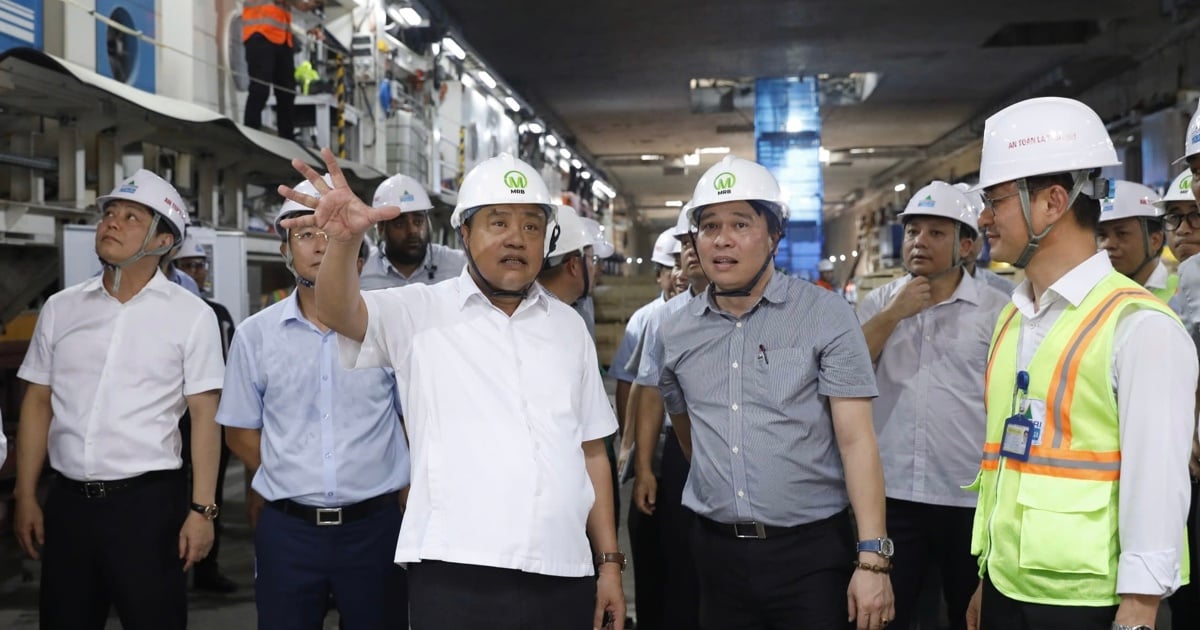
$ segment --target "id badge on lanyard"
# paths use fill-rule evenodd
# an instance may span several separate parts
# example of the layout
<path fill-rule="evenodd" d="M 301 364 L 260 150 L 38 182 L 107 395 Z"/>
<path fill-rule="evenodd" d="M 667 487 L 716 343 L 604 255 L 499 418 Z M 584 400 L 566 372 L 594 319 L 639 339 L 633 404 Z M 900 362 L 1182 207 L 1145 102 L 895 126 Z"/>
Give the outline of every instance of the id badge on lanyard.
<path fill-rule="evenodd" d="M 1012 414 L 1005 422 L 1002 435 L 1000 455 L 1018 461 L 1025 462 L 1029 460 L 1031 448 L 1034 442 L 1036 429 L 1035 425 L 1030 416 L 1030 407 L 1028 397 L 1028 391 L 1030 379 L 1028 372 L 1022 370 L 1017 373 L 1017 383 Z"/>

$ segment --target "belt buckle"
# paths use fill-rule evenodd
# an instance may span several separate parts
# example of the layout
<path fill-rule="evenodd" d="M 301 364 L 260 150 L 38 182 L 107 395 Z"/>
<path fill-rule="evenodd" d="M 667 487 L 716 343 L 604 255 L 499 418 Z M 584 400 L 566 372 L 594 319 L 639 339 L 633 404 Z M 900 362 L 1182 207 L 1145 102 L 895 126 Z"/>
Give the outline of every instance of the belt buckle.
<path fill-rule="evenodd" d="M 343 522 L 342 508 L 316 508 L 316 525 L 321 526 L 332 526 L 341 525 Z"/>
<path fill-rule="evenodd" d="M 104 482 L 83 482 L 83 492 L 85 497 L 89 499 L 100 499 L 107 498 L 107 491 Z"/>
<path fill-rule="evenodd" d="M 733 524 L 735 537 L 739 539 L 766 539 L 765 526 L 761 523 L 754 520 L 749 522 L 737 522 Z"/>

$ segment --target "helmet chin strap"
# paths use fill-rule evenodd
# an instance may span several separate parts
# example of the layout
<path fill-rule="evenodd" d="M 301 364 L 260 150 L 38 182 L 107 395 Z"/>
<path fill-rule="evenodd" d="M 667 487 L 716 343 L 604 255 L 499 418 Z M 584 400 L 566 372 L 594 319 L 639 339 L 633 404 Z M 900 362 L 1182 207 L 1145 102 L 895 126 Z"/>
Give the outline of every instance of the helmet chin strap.
<path fill-rule="evenodd" d="M 1024 269 L 1030 262 L 1041 242 L 1050 232 L 1055 224 L 1051 223 L 1039 235 L 1033 231 L 1032 223 L 1030 195 L 1027 179 L 1023 178 L 1017 181 L 1018 189 L 1022 210 L 1026 225 L 1028 241 L 1017 261 L 1013 263 L 1014 267 Z M 1069 209 L 1082 190 L 1085 183 L 1089 181 L 1089 171 L 1080 170 L 1072 172 L 1073 185 L 1065 206 Z"/>
<path fill-rule="evenodd" d="M 536 278 L 521 289 L 516 291 L 500 289 L 494 286 L 484 275 L 480 270 L 469 248 L 464 241 L 464 253 L 470 269 L 471 275 L 477 280 L 486 296 L 490 298 L 517 298 L 524 299 L 536 282 Z M 556 222 L 551 234 L 548 250 L 552 252 L 557 242 L 561 231 Z M 460 240 L 462 235 L 460 230 Z"/>
<path fill-rule="evenodd" d="M 294 257 L 291 248 L 291 243 L 289 242 L 286 247 L 283 256 L 286 268 L 293 274 L 298 284 L 306 288 L 315 288 L 315 282 L 304 277 L 295 269 L 294 262 Z"/>
<path fill-rule="evenodd" d="M 152 239 L 156 235 L 160 217 L 157 213 L 153 213 L 152 219 L 138 252 L 124 261 L 114 262 L 106 260 L 100 255 L 99 259 L 103 267 L 113 271 L 113 293 L 119 293 L 123 269 L 127 266 L 134 263 L 148 255 L 164 256 L 172 250 L 179 243 L 175 243 L 159 248 L 147 249 Z"/>
<path fill-rule="evenodd" d="M 1143 239 L 1144 249 L 1146 254 L 1143 260 L 1135 270 L 1126 277 L 1133 279 L 1140 275 L 1147 265 L 1157 260 L 1161 255 L 1163 247 L 1159 247 L 1155 253 L 1151 255 L 1151 247 L 1149 235 L 1148 222 L 1147 217 L 1139 217 Z"/>

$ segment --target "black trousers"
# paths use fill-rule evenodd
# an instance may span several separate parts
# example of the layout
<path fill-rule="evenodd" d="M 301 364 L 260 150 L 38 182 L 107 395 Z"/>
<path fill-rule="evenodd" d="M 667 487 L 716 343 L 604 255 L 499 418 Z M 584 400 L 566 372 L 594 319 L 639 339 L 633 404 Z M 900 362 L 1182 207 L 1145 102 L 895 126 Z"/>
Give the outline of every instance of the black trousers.
<path fill-rule="evenodd" d="M 219 508 L 224 509 L 223 493 L 226 470 L 232 453 L 225 441 L 225 432 L 223 426 L 219 426 L 219 434 L 221 446 L 215 493 L 215 501 Z M 214 536 L 212 548 L 206 557 L 195 564 L 195 571 L 200 572 L 216 572 L 218 568 L 220 544 L 222 534 L 224 517 L 220 517 L 214 521 Z M 185 413 L 180 423 L 181 441 L 181 455 L 183 463 L 183 470 L 187 471 L 190 480 L 191 470 L 191 426 L 190 413 Z"/>
<path fill-rule="evenodd" d="M 739 539 L 713 531 L 697 520 L 692 530 L 692 545 L 699 578 L 700 627 L 707 630 L 844 630 L 850 626 L 847 620 L 847 590 L 855 555 L 848 511 L 830 518 L 812 523 L 796 532 L 769 539 Z"/>
<path fill-rule="evenodd" d="M 1192 495 L 1187 524 L 1189 540 L 1190 583 L 1182 587 L 1166 600 L 1171 612 L 1172 628 L 1182 629 L 1187 628 L 1200 628 L 1200 522 L 1198 522 L 1197 508 L 1200 501 L 1200 485 L 1193 481 L 1192 486 Z"/>
<path fill-rule="evenodd" d="M 1110 630 L 1116 614 L 1117 606 L 1095 607 L 1054 606 L 1024 603 L 1007 597 L 996 589 L 989 579 L 984 578 L 981 607 L 981 630 Z M 1171 626 L 1183 630 L 1190 626 Z"/>
<path fill-rule="evenodd" d="M 669 430 L 665 441 L 661 464 L 661 476 L 657 492 L 655 516 L 659 521 L 660 546 L 664 562 L 663 605 L 663 616 L 665 627 L 671 630 L 695 630 L 699 628 L 699 582 L 690 539 L 696 515 L 682 504 L 682 494 L 689 474 L 690 466 L 673 431 Z"/>
<path fill-rule="evenodd" d="M 891 578 L 895 600 L 896 615 L 891 625 L 897 630 L 908 630 L 914 620 L 919 618 L 918 603 L 922 588 L 932 568 L 936 567 L 942 578 L 942 593 L 946 600 L 951 630 L 964 630 L 966 609 L 978 583 L 978 564 L 969 551 L 975 509 L 941 506 L 889 499 L 887 503 L 887 531 L 895 543 L 896 550 Z"/>
<path fill-rule="evenodd" d="M 665 580 L 665 567 L 664 539 L 660 514 L 661 502 L 653 515 L 646 515 L 638 509 L 631 499 L 629 509 L 628 524 L 634 575 L 634 601 L 636 605 L 637 630 L 664 630 Z M 661 489 L 661 477 L 658 485 Z"/>
<path fill-rule="evenodd" d="M 410 622 L 412 630 L 592 630 L 596 599 L 596 583 L 593 577 L 568 578 L 540 575 L 513 570 L 426 560 L 408 565 L 409 579 Z"/>
<path fill-rule="evenodd" d="M 287 139 L 294 139 L 294 93 L 295 87 L 293 49 L 285 44 L 272 44 L 263 34 L 255 33 L 244 44 L 248 72 L 250 79 L 244 117 L 244 125 L 258 130 L 262 125 L 262 111 L 273 88 L 276 102 L 276 124 L 278 136 Z"/>
<path fill-rule="evenodd" d="M 40 626 L 43 630 L 103 630 L 111 607 L 115 607 L 124 630 L 183 630 L 187 623 L 186 580 L 178 549 L 179 531 L 189 509 L 183 473 L 161 476 L 143 485 L 114 492 L 106 498 L 88 499 L 58 478 L 52 484 L 44 510 L 45 543 L 42 553 L 42 572 L 39 598 Z"/>

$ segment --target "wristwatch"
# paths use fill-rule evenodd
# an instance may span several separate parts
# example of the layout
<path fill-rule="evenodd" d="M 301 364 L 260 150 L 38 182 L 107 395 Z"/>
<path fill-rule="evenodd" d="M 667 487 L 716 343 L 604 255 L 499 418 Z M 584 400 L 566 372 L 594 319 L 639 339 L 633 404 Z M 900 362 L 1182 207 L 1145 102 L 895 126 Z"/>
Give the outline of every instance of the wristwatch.
<path fill-rule="evenodd" d="M 1142 625 L 1131 626 L 1120 624 L 1114 621 L 1111 627 L 1111 630 L 1152 630 L 1151 626 L 1142 624 Z"/>
<path fill-rule="evenodd" d="M 215 503 L 207 505 L 197 504 L 199 503 L 190 503 L 190 509 L 200 514 L 210 521 L 214 520 L 219 516 L 220 510 L 219 506 Z"/>
<path fill-rule="evenodd" d="M 870 552 L 878 554 L 885 559 L 890 560 L 894 553 L 894 544 L 891 538 L 880 538 L 864 540 L 857 543 L 857 552 Z"/>
<path fill-rule="evenodd" d="M 604 563 L 614 563 L 619 565 L 621 573 L 625 570 L 627 562 L 625 554 L 620 552 L 610 552 L 608 553 L 597 553 L 594 558 L 594 562 L 598 569 Z"/>

